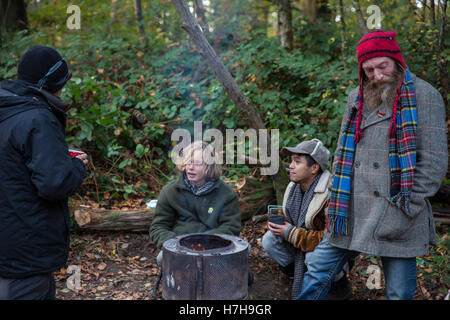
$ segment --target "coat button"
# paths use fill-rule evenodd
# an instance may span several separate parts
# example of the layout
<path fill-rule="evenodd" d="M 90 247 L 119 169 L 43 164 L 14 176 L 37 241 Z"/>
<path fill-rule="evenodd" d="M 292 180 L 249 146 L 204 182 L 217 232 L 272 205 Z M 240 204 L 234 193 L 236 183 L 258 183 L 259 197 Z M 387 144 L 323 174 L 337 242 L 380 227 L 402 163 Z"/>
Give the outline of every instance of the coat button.
<path fill-rule="evenodd" d="M 354 168 L 359 168 L 360 166 L 360 162 L 358 161 L 356 161 L 354 165 L 356 167 Z"/>
<path fill-rule="evenodd" d="M 376 170 L 377 169 L 379 168 L 379 163 L 375 162 L 374 161 L 373 166 Z"/>
<path fill-rule="evenodd" d="M 381 194 L 377 191 L 374 191 L 373 195 L 374 193 L 374 196 L 379 197 L 380 195 Z"/>

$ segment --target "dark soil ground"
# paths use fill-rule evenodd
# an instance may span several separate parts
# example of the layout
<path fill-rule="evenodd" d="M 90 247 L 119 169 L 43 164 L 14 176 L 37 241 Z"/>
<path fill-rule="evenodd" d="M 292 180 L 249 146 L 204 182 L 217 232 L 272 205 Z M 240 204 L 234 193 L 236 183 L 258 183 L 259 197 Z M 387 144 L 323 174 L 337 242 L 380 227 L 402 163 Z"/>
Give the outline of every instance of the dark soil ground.
<path fill-rule="evenodd" d="M 66 300 L 158 300 L 162 299 L 162 286 L 160 285 L 155 297 L 151 295 L 159 271 L 157 267 L 155 257 L 158 252 L 149 239 L 148 234 L 144 233 L 110 233 L 105 232 L 77 233 L 72 234 L 70 256 L 67 265 L 79 266 L 80 286 L 78 290 L 68 288 L 75 274 L 71 269 L 62 269 L 55 275 L 57 279 L 57 299 Z M 283 274 L 278 267 L 266 254 L 261 245 L 261 239 L 266 230 L 266 222 L 247 222 L 244 226 L 242 236 L 252 245 L 252 251 L 249 257 L 249 266 L 255 276 L 254 284 L 249 288 L 248 300 L 286 300 L 290 299 L 292 279 Z M 383 281 L 380 289 L 368 289 L 366 285 L 368 277 L 367 268 L 370 264 L 382 265 L 377 257 L 360 255 L 356 260 L 354 268 L 348 276 L 353 288 L 353 300 L 366 300 L 385 299 Z M 450 285 L 442 283 L 442 279 L 426 280 L 419 276 L 418 279 L 415 298 L 421 300 L 425 299 L 429 300 L 442 299 Z"/>

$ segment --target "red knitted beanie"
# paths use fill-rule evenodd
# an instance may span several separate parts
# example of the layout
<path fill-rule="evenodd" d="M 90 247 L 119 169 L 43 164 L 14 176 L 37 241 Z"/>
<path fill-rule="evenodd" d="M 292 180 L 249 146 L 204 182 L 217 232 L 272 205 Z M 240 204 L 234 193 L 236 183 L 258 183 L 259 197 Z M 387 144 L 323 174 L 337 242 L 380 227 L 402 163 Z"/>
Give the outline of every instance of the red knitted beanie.
<path fill-rule="evenodd" d="M 362 37 L 358 44 L 357 49 L 357 56 L 359 67 L 359 79 L 360 85 L 362 82 L 362 63 L 367 60 L 377 57 L 389 57 L 396 60 L 401 64 L 404 69 L 406 68 L 399 46 L 395 39 L 396 33 L 395 31 L 386 32 L 386 31 L 381 30 L 372 32 Z"/>
<path fill-rule="evenodd" d="M 376 57 L 388 57 L 395 60 L 406 70 L 406 66 L 398 44 L 395 39 L 396 33 L 395 31 L 391 31 L 387 32 L 383 30 L 376 30 L 362 37 L 357 46 L 357 55 L 359 71 L 359 83 L 360 87 L 356 129 L 355 136 L 355 143 L 358 143 L 361 138 L 361 129 L 360 129 L 362 118 L 363 92 L 363 87 L 362 83 L 363 77 L 363 71 L 362 66 L 363 62 Z M 398 100 L 398 93 L 393 108 L 393 114 L 389 132 L 392 134 L 395 132 L 395 125 Z"/>

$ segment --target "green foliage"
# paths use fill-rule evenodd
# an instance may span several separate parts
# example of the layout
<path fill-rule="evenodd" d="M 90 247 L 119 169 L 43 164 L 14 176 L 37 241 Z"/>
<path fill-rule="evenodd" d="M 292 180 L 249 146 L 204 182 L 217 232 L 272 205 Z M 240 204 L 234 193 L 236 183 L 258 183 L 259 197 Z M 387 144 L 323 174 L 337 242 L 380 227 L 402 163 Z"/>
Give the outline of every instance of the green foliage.
<path fill-rule="evenodd" d="M 430 254 L 423 257 L 423 259 L 418 259 L 419 272 L 424 279 L 430 281 L 435 281 L 437 280 L 445 284 L 450 284 L 450 275 L 448 271 L 450 267 L 450 257 L 449 253 L 450 245 L 450 233 L 444 233 L 443 235 L 437 234 L 437 246 L 432 248 Z"/>
<path fill-rule="evenodd" d="M 0 79 L 15 79 L 18 60 L 32 44 L 42 44 L 56 47 L 70 64 L 73 76 L 64 89 L 61 97 L 72 104 L 67 125 L 67 140 L 69 144 L 85 150 L 91 157 L 89 175 L 83 190 L 98 201 L 106 197 L 113 199 L 127 199 L 132 196 L 153 196 L 176 172 L 168 154 L 172 147 L 171 134 L 176 128 L 187 128 L 192 134 L 194 121 L 202 121 L 204 129 L 247 129 L 244 121 L 216 78 L 210 71 L 182 28 L 174 7 L 170 2 L 162 0 L 143 1 L 144 24 L 146 31 L 146 41 L 139 37 L 132 2 L 82 0 L 77 2 L 82 12 L 81 31 L 65 29 L 66 2 L 32 2 L 28 8 L 31 33 L 2 34 L 2 49 L 0 53 Z M 288 52 L 280 46 L 278 37 L 267 36 L 275 6 L 269 1 L 211 1 L 208 17 L 211 30 L 209 39 L 244 93 L 257 108 L 267 128 L 280 129 L 280 146 L 293 145 L 304 139 L 319 138 L 333 151 L 335 147 L 340 124 L 348 93 L 357 86 L 357 75 L 355 49 L 361 34 L 356 15 L 351 9 L 352 1 L 344 0 L 348 42 L 347 63 L 351 68 L 344 70 L 341 54 L 340 23 L 320 17 L 312 23 L 301 12 L 294 10 L 294 51 Z M 410 8 L 392 0 L 378 3 L 382 10 L 387 28 L 396 29 L 399 34 L 398 38 L 408 64 L 415 73 L 432 83 L 436 83 L 436 58 L 429 46 L 434 43 L 440 24 L 418 23 Z M 227 165 L 223 176 L 235 180 L 252 172 L 246 165 Z M 337 1 L 329 0 L 330 10 L 337 10 Z M 360 1 L 363 12 L 372 1 Z M 448 49 L 442 53 L 442 58 L 448 61 L 450 54 Z M 264 11 L 270 19 L 263 22 Z"/>
<path fill-rule="evenodd" d="M 232 54 L 228 65 L 238 65 L 242 68 L 232 69 L 246 94 L 258 108 L 266 123 L 269 128 L 283 128 L 280 133 L 280 146 L 293 145 L 299 141 L 316 137 L 320 139 L 329 147 L 334 150 L 342 113 L 345 107 L 346 97 L 354 82 L 349 73 L 344 71 L 340 61 L 333 60 L 327 55 L 305 55 L 299 50 L 289 54 L 279 46 L 277 39 L 268 39 L 264 37 L 260 37 L 243 44 Z M 327 47 L 328 42 L 322 39 Z"/>

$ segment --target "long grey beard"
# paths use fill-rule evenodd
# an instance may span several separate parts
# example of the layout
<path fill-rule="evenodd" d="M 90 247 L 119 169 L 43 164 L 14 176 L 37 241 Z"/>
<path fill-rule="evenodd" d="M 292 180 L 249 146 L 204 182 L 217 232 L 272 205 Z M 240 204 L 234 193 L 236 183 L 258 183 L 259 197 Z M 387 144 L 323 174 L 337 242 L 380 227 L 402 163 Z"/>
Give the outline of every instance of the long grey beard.
<path fill-rule="evenodd" d="M 383 86 L 380 86 L 372 82 L 367 81 L 364 85 L 363 91 L 364 97 L 364 105 L 367 109 L 372 110 L 378 107 L 383 102 L 390 110 L 393 106 L 397 92 L 398 87 L 401 82 L 403 78 L 404 74 L 403 70 L 396 70 L 393 75 L 393 79 Z"/>

